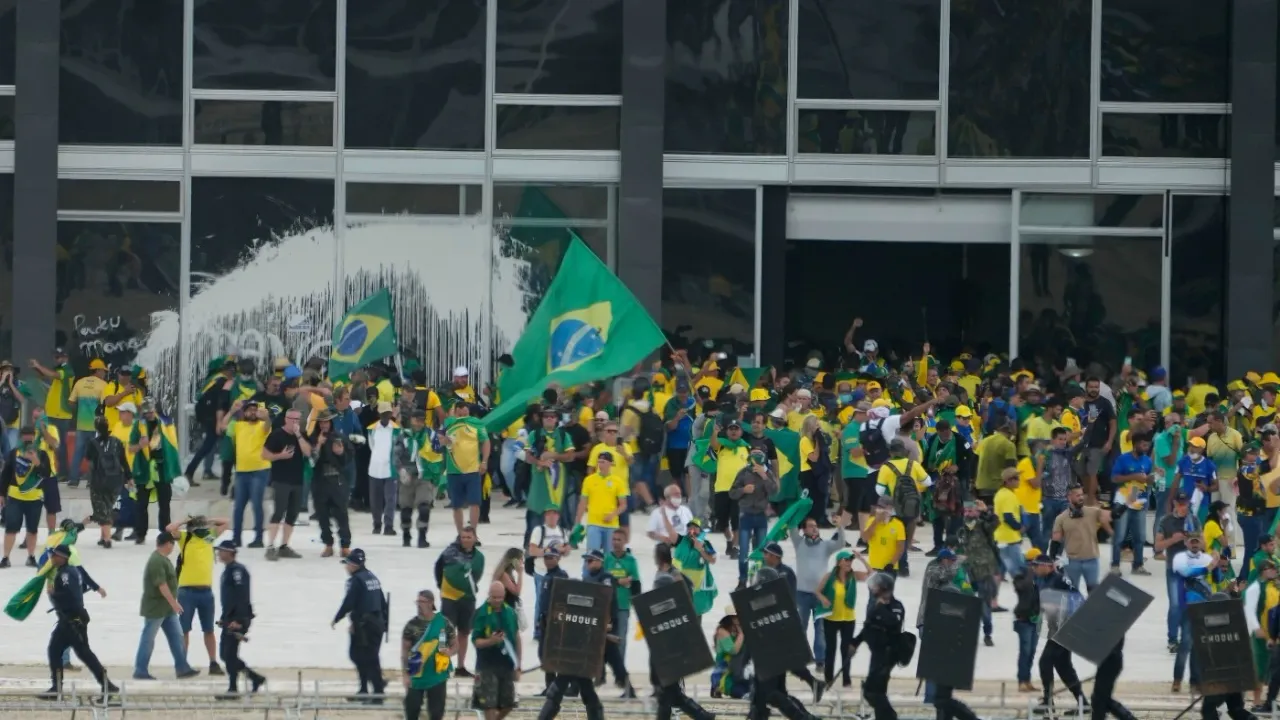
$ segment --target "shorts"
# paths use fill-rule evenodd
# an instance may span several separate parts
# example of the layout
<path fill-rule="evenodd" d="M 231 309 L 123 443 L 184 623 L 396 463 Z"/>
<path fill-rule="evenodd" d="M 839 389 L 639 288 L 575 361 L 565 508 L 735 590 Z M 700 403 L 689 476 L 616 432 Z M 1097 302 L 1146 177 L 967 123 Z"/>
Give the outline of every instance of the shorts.
<path fill-rule="evenodd" d="M 273 510 L 270 520 L 270 524 L 278 524 L 283 520 L 285 524 L 291 526 L 295 524 L 300 511 L 303 487 L 298 485 L 280 483 L 272 485 Z"/>
<path fill-rule="evenodd" d="M 516 693 L 513 668 L 485 668 L 477 671 L 473 686 L 472 705 L 473 709 L 486 710 L 510 709 L 517 707 Z"/>
<path fill-rule="evenodd" d="M 475 597 L 455 600 L 446 599 L 442 601 L 441 610 L 447 620 L 453 624 L 459 633 L 470 633 L 472 629 L 473 618 L 476 607 Z"/>
<path fill-rule="evenodd" d="M 714 531 L 721 532 L 727 529 L 738 530 L 740 519 L 739 504 L 737 500 L 731 499 L 729 492 L 715 492 L 713 498 Z"/>
<path fill-rule="evenodd" d="M 43 500 L 19 500 L 7 497 L 3 510 L 4 529 L 6 534 L 15 534 L 19 532 L 25 523 L 27 533 L 33 534 L 38 532 L 43 506 Z"/>
<path fill-rule="evenodd" d="M 189 633 L 192 628 L 194 616 L 198 615 L 200 628 L 203 633 L 212 633 L 214 629 L 214 608 L 215 604 L 213 590 L 207 587 L 179 587 L 176 599 L 183 610 L 179 618 L 183 633 Z"/>
<path fill-rule="evenodd" d="M 481 505 L 482 481 L 480 473 L 472 473 L 450 474 L 446 475 L 447 483 L 447 491 L 450 504 L 453 509 L 459 509 Z"/>
<path fill-rule="evenodd" d="M 91 518 L 97 525 L 111 525 L 113 521 L 114 510 L 119 494 L 119 488 L 107 485 L 95 484 L 90 480 L 89 490 L 91 505 Z"/>
<path fill-rule="evenodd" d="M 1251 641 L 1254 662 L 1256 673 L 1256 677 L 1259 684 L 1265 684 L 1269 682 L 1270 650 L 1267 646 L 1267 642 L 1254 636 Z"/>
<path fill-rule="evenodd" d="M 43 499 L 43 505 L 46 513 L 51 514 L 57 514 L 62 512 L 59 484 L 56 477 L 49 477 L 42 481 Z"/>
<path fill-rule="evenodd" d="M 1100 448 L 1087 448 L 1082 451 L 1077 462 L 1077 471 L 1082 477 L 1093 476 L 1097 476 L 1101 469 L 1106 459 L 1106 453 Z"/>
<path fill-rule="evenodd" d="M 668 469 L 672 479 L 682 477 L 686 474 L 686 463 L 689 452 L 687 448 L 678 449 L 670 448 L 665 453 L 668 464 Z"/>
<path fill-rule="evenodd" d="M 863 514 L 870 514 L 877 499 L 876 484 L 873 474 L 863 477 L 845 479 L 846 489 L 843 505 L 844 509 L 852 515 Z"/>

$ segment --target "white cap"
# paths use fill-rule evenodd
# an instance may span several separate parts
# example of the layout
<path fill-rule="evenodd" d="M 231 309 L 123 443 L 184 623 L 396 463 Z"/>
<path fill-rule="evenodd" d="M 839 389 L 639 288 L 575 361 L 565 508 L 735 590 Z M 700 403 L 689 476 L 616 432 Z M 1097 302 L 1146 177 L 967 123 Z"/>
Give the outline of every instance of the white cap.
<path fill-rule="evenodd" d="M 810 369 L 821 369 L 821 361 L 818 357 L 814 357 L 809 359 L 806 363 L 806 367 Z"/>
<path fill-rule="evenodd" d="M 137 415 L 137 408 L 135 404 L 131 402 L 124 402 L 117 405 L 116 408 L 118 412 L 129 412 Z"/>
<path fill-rule="evenodd" d="M 455 368 L 453 372 L 453 377 L 468 377 L 469 373 L 468 368 L 460 365 Z"/>
<path fill-rule="evenodd" d="M 607 411 L 602 410 L 595 413 L 594 419 L 597 420 L 605 421 L 609 420 L 609 415 Z"/>
<path fill-rule="evenodd" d="M 864 352 L 869 353 L 878 351 L 878 344 L 874 339 L 869 339 L 865 341 L 863 348 Z"/>
<path fill-rule="evenodd" d="M 802 388 L 795 392 L 797 397 L 809 398 L 813 396 L 810 390 Z"/>
<path fill-rule="evenodd" d="M 779 419 L 784 419 L 786 416 L 786 412 L 780 407 L 776 407 L 770 414 L 771 417 Z"/>

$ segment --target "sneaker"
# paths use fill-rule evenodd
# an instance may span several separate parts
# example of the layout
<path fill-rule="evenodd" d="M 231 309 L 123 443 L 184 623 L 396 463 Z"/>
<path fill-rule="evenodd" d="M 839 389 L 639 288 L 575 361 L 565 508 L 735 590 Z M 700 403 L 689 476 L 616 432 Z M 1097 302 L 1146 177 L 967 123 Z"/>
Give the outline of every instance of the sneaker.
<path fill-rule="evenodd" d="M 273 546 L 267 548 L 265 554 L 265 559 L 269 561 L 277 561 L 279 558 L 278 550 Z"/>
<path fill-rule="evenodd" d="M 1008 612 L 1007 608 L 998 605 L 994 607 L 990 610 L 994 613 L 999 613 Z"/>
<path fill-rule="evenodd" d="M 237 700 L 241 697 L 237 689 L 232 688 L 224 693 L 215 695 L 214 699 L 218 701 L 232 701 Z"/>
<path fill-rule="evenodd" d="M 1255 714 L 1268 714 L 1272 713 L 1272 704 L 1264 702 L 1253 706 L 1250 711 Z"/>
<path fill-rule="evenodd" d="M 26 566 L 34 568 L 37 567 L 36 557 L 29 555 L 26 562 Z"/>
<path fill-rule="evenodd" d="M 924 556 L 932 558 L 937 556 L 941 548 L 934 548 L 924 554 L 926 555 Z"/>
<path fill-rule="evenodd" d="M 406 528 L 407 529 L 402 530 L 402 546 L 407 548 L 411 546 L 412 542 L 412 538 L 410 530 Z"/>
<path fill-rule="evenodd" d="M 7 557 L 3 557 L 5 558 L 0 558 L 0 569 L 6 569 L 11 567 L 10 559 Z"/>
<path fill-rule="evenodd" d="M 909 568 L 904 567 L 900 569 L 897 575 L 900 578 L 906 578 L 910 577 L 910 573 Z"/>
<path fill-rule="evenodd" d="M 139 541 L 140 537 L 136 532 L 134 532 L 123 538 L 123 541 L 128 542 L 132 541 L 136 542 Z"/>
<path fill-rule="evenodd" d="M 146 536 L 137 536 L 134 542 L 138 545 L 143 545 L 146 541 Z"/>
<path fill-rule="evenodd" d="M 324 549 L 321 554 L 321 558 L 331 558 L 334 554 L 334 550 L 332 545 L 326 545 Z"/>
<path fill-rule="evenodd" d="M 1141 566 L 1136 566 L 1131 571 L 1131 575 L 1140 576 L 1150 576 L 1152 573 Z"/>
<path fill-rule="evenodd" d="M 187 671 L 181 672 L 177 674 L 177 679 L 181 680 L 193 678 L 200 675 L 200 671 L 194 668 L 189 668 Z"/>
<path fill-rule="evenodd" d="M 1181 687 L 1182 683 L 1178 680 L 1173 680 L 1170 690 L 1171 693 L 1178 693 L 1181 691 Z"/>
<path fill-rule="evenodd" d="M 301 559 L 302 556 L 290 547 L 286 545 L 282 545 L 278 551 L 278 557 L 288 559 Z"/>
<path fill-rule="evenodd" d="M 132 675 L 132 679 L 142 681 L 153 681 L 157 679 L 148 673 L 135 673 Z"/>
<path fill-rule="evenodd" d="M 1112 566 L 1109 571 L 1109 575 L 1122 578 L 1123 574 L 1119 566 Z"/>
<path fill-rule="evenodd" d="M 294 527 L 304 527 L 310 525 L 310 520 L 300 517 L 294 523 Z"/>
<path fill-rule="evenodd" d="M 375 523 L 373 526 L 373 535 L 380 535 L 382 531 L 381 523 Z"/>
<path fill-rule="evenodd" d="M 250 675 L 251 687 L 250 693 L 257 693 L 261 687 L 267 683 L 267 677 L 255 673 Z"/>
<path fill-rule="evenodd" d="M 265 546 L 263 540 L 259 538 L 260 539 L 256 539 L 247 545 L 246 547 L 250 549 L 261 549 Z"/>
<path fill-rule="evenodd" d="M 994 647 L 994 643 L 991 635 L 985 635 L 983 642 L 986 647 Z"/>
<path fill-rule="evenodd" d="M 1178 648 L 1178 642 L 1171 641 L 1167 643 L 1167 652 L 1172 655 L 1176 655 Z"/>
<path fill-rule="evenodd" d="M 382 534 L 385 536 L 395 536 L 397 531 L 392 527 L 388 527 L 383 530 Z"/>
<path fill-rule="evenodd" d="M 458 667 L 454 673 L 455 677 L 468 678 L 474 678 L 474 675 L 462 667 Z"/>
<path fill-rule="evenodd" d="M 217 476 L 209 473 L 204 473 L 200 479 L 206 481 L 215 481 L 221 479 Z"/>
<path fill-rule="evenodd" d="M 813 693 L 813 703 L 816 704 L 820 703 L 823 696 L 827 689 L 829 689 L 829 684 L 825 684 L 819 681 L 815 678 L 811 685 L 811 689 Z"/>
<path fill-rule="evenodd" d="M 505 508 L 512 508 L 516 506 L 517 502 L 514 498 L 504 503 L 502 507 Z"/>
<path fill-rule="evenodd" d="M 210 663 L 208 672 L 210 676 L 224 676 L 225 673 L 218 663 L 210 661 Z"/>

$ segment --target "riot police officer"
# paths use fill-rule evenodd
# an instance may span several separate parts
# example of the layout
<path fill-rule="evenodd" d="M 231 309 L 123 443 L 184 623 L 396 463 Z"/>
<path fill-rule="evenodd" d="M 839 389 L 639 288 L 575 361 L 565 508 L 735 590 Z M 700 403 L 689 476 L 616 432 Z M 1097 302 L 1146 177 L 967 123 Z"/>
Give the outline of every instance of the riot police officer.
<path fill-rule="evenodd" d="M 606 643 L 604 657 L 605 664 L 613 670 L 617 684 L 625 689 L 622 698 L 636 698 L 635 692 L 629 680 L 629 676 L 621 650 L 621 645 L 615 635 Z M 598 549 L 588 552 L 584 559 L 586 567 L 583 577 L 583 581 L 608 585 L 613 588 L 616 582 L 615 577 L 604 569 L 604 553 Z M 611 635 L 617 632 L 613 619 L 616 615 L 612 607 L 616 602 L 616 588 L 611 600 L 611 609 L 608 616 Z"/>
<path fill-rule="evenodd" d="M 109 681 L 102 665 L 88 644 L 87 625 L 90 619 L 84 604 L 84 590 L 87 585 L 105 598 L 106 594 L 82 569 L 68 565 L 71 554 L 70 545 L 62 544 L 55 547 L 50 554 L 51 561 L 55 567 L 50 595 L 57 617 L 57 623 L 51 635 L 48 650 L 52 684 L 43 697 L 55 699 L 62 692 L 63 652 L 70 647 L 91 672 L 102 688 L 109 702 L 114 701 L 119 689 Z"/>
<path fill-rule="evenodd" d="M 897 714 L 889 701 L 887 693 L 891 672 L 900 659 L 899 650 L 905 612 L 903 605 L 894 596 L 894 576 L 884 573 L 877 573 L 868 580 L 867 586 L 873 597 L 873 602 L 862 630 L 854 640 L 855 649 L 865 641 L 871 653 L 868 672 L 863 682 L 863 696 L 873 708 L 875 720 L 897 720 Z"/>
<path fill-rule="evenodd" d="M 753 691 L 747 719 L 752 720 L 762 720 L 770 716 L 770 706 L 777 709 L 790 720 L 816 720 L 816 716 L 812 715 L 798 699 L 788 693 L 785 683 L 786 673 L 763 680 L 757 676 L 752 679 Z M 761 568 L 754 577 L 754 584 L 760 585 L 784 576 L 773 567 L 766 566 Z M 754 653 L 753 649 L 748 645 L 743 649 L 749 659 Z M 820 701 L 821 695 L 815 690 L 815 702 Z"/>
<path fill-rule="evenodd" d="M 708 711 L 684 693 L 681 682 L 663 686 L 660 682 L 651 655 L 651 682 L 658 692 L 657 720 L 671 720 L 673 709 L 678 709 L 685 715 L 695 720 L 715 720 L 715 714 Z M 680 576 L 681 580 L 677 580 L 668 573 L 660 571 L 655 575 L 654 588 L 661 588 L 679 581 L 688 582 L 687 578 Z"/>
<path fill-rule="evenodd" d="M 239 657 L 240 646 L 244 641 L 254 615 L 251 602 L 250 577 L 247 568 L 237 561 L 238 548 L 232 540 L 224 540 L 218 547 L 218 558 L 225 566 L 221 579 L 221 602 L 222 612 L 218 624 L 221 628 L 220 650 L 228 678 L 229 686 L 226 694 L 218 696 L 219 699 L 235 699 L 238 694 L 238 677 L 242 672 L 251 682 L 251 692 L 257 692 L 265 682 L 266 678 L 250 669 Z"/>
<path fill-rule="evenodd" d="M 385 687 L 379 659 L 380 641 L 387 627 L 387 603 L 378 578 L 365 568 L 365 552 L 357 548 L 341 561 L 349 573 L 344 600 L 331 625 L 333 628 L 340 621 L 350 615 L 350 644 L 349 657 L 356 667 L 360 683 L 359 692 L 348 700 L 377 705 L 382 704 Z M 368 697 L 371 688 L 375 697 Z"/>

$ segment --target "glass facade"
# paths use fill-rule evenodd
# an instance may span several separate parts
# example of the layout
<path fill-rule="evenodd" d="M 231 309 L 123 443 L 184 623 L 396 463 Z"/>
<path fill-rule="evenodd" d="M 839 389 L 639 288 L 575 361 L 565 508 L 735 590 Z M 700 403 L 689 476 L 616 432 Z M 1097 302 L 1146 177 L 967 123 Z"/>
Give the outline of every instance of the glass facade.
<path fill-rule="evenodd" d="M 996 3 L 966 0 L 665 0 L 663 238 L 633 237 L 617 227 L 624 126 L 624 99 L 624 0 L 80 0 L 61 4 L 57 324 L 61 340 L 112 360 L 178 368 L 158 380 L 175 399 L 189 395 L 212 356 L 230 351 L 299 360 L 326 352 L 327 331 L 345 306 L 384 285 L 394 287 L 403 355 L 418 357 L 434 381 L 464 362 L 489 377 L 489 359 L 511 348 L 575 238 L 616 268 L 619 241 L 662 244 L 661 325 L 680 342 L 708 338 L 742 354 L 759 353 L 761 313 L 762 288 L 762 186 L 790 185 L 793 198 L 811 190 L 854 187 L 871 194 L 985 198 L 999 207 L 983 238 L 952 236 L 944 226 L 925 239 L 934 258 L 964 267 L 931 302 L 929 330 L 942 340 L 1079 360 L 1130 352 L 1144 363 L 1222 367 L 1226 166 L 1230 145 L 1228 17 L 1220 4 L 1182 0 L 1060 0 L 1054 3 Z M 12 329 L 12 219 L 16 0 L 0 0 L 0 354 L 8 354 Z M 806 247 L 789 256 L 787 292 L 831 268 L 822 257 L 858 259 L 880 250 L 850 242 L 850 249 Z M 827 318 L 797 316 L 788 306 L 786 323 L 800 335 L 827 336 Z M 1070 349 L 1040 342 L 1049 325 L 1073 330 Z M 951 296 L 964 299 L 974 311 L 944 315 Z M 839 240 L 870 242 L 845 222 Z"/>

